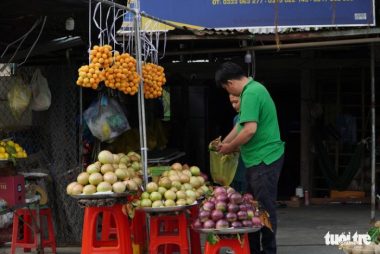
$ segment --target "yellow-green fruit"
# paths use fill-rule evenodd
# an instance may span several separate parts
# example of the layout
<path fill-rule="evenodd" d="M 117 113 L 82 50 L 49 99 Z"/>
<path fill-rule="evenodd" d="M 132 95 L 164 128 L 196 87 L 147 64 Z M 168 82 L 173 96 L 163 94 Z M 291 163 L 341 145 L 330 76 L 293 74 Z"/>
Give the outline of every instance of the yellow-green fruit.
<path fill-rule="evenodd" d="M 84 186 L 83 190 L 83 194 L 88 195 L 90 195 L 96 193 L 96 187 L 93 185 L 87 185 L 85 186 Z"/>

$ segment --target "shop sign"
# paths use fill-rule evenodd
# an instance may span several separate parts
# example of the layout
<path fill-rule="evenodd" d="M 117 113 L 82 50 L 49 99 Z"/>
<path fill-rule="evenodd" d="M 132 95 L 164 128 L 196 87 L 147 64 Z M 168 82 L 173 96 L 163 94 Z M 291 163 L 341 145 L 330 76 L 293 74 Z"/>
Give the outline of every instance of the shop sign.
<path fill-rule="evenodd" d="M 374 3 L 375 0 L 190 0 L 140 0 L 140 5 L 141 11 L 164 20 L 172 22 L 178 25 L 185 25 L 195 28 L 236 29 L 270 27 L 325 27 L 358 26 L 375 26 Z"/>

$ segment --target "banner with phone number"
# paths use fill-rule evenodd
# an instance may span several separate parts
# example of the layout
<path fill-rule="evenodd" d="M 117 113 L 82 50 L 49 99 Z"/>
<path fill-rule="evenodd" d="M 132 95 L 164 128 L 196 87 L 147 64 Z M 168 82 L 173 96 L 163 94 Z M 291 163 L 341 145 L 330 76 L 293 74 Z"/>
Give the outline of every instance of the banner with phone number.
<path fill-rule="evenodd" d="M 375 26 L 374 5 L 374 0 L 140 0 L 141 11 L 164 20 L 173 22 L 182 25 L 186 25 L 197 28 L 233 29 L 265 27 L 314 27 L 347 26 Z"/>

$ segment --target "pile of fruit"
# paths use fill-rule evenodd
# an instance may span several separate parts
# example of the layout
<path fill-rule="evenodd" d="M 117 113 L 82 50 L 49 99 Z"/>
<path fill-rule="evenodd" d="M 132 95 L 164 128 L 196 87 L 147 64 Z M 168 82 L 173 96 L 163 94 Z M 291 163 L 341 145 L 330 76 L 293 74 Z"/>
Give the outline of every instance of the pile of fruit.
<path fill-rule="evenodd" d="M 113 62 L 112 51 L 112 46 L 108 45 L 105 45 L 101 46 L 95 45 L 91 51 L 90 52 L 90 63 L 97 64 L 99 64 L 103 69 L 107 68 L 111 66 Z"/>
<path fill-rule="evenodd" d="M 136 67 L 136 61 L 134 57 L 127 53 L 121 54 L 115 50 L 113 55 L 111 45 L 105 45 L 101 46 L 95 45 L 90 52 L 90 64 L 79 67 L 78 74 L 77 85 L 88 88 L 97 89 L 100 83 L 104 81 L 106 87 L 119 90 L 126 94 L 133 95 L 137 93 L 141 77 L 137 74 Z M 145 98 L 150 99 L 157 98 L 162 95 L 162 87 L 166 82 L 166 80 L 163 67 L 152 63 L 145 63 L 142 67 L 142 74 L 144 82 L 144 92 Z"/>
<path fill-rule="evenodd" d="M 154 182 L 150 182 L 147 184 L 145 192 L 142 193 L 139 205 L 142 207 L 151 207 L 155 208 L 160 207 L 168 207 L 194 204 L 197 200 L 209 192 L 209 189 L 206 185 L 207 177 L 201 173 L 199 167 L 195 166 L 189 167 L 186 165 L 182 165 L 179 163 L 175 163 L 171 166 L 171 170 L 166 171 Z"/>
<path fill-rule="evenodd" d="M 165 74 L 164 72 L 164 68 L 161 66 L 151 63 L 147 63 L 145 64 L 144 64 L 142 69 L 144 84 L 144 94 L 145 98 L 150 99 L 157 98 L 161 96 L 162 94 L 162 87 L 166 82 Z"/>
<path fill-rule="evenodd" d="M 217 229 L 229 228 L 260 227 L 262 226 L 262 222 L 258 216 L 258 212 L 253 204 L 253 198 L 251 194 L 246 194 L 242 195 L 230 187 L 216 187 L 214 190 L 213 195 L 203 202 L 200 208 L 198 219 L 194 220 L 193 226 L 194 228 Z"/>
<path fill-rule="evenodd" d="M 105 45 L 101 46 L 95 45 L 90 52 L 90 61 L 89 65 L 81 66 L 78 71 L 78 75 L 77 84 L 80 86 L 95 89 L 99 86 L 100 82 L 104 81 L 107 87 L 121 91 L 127 94 L 133 95 L 137 93 L 140 79 L 136 71 L 136 60 L 127 53 L 120 54 L 120 53 L 116 51 L 112 55 L 112 47 L 109 45 Z"/>
<path fill-rule="evenodd" d="M 4 141 L 0 141 L 0 160 L 8 160 L 14 158 L 18 158 L 16 159 L 23 158 L 27 158 L 27 154 L 25 150 L 18 144 L 11 140 L 2 140 Z"/>
<path fill-rule="evenodd" d="M 87 88 L 97 89 L 100 82 L 105 80 L 104 79 L 104 73 L 105 72 L 100 69 L 101 65 L 99 63 L 95 64 L 93 63 L 88 64 L 90 65 L 85 65 L 80 67 L 78 71 L 79 76 L 76 83 L 80 86 Z"/>
<path fill-rule="evenodd" d="M 122 153 L 118 154 L 113 154 L 110 152 L 105 150 L 98 153 L 98 161 L 88 166 L 85 172 L 80 173 L 77 177 L 77 181 L 70 183 L 67 187 L 67 194 L 72 195 L 77 195 L 84 194 L 89 195 L 100 192 L 107 192 L 122 193 L 127 190 L 132 191 L 138 191 L 142 184 L 142 168 L 140 155 L 134 152 L 131 152 L 126 155 Z"/>
<path fill-rule="evenodd" d="M 119 52 L 115 52 L 114 57 L 114 62 L 111 68 L 105 69 L 105 85 L 110 88 L 119 90 L 127 94 L 133 95 L 137 93 L 140 80 L 140 78 L 136 71 L 136 60 L 131 56 L 127 53 L 121 54 L 121 56 Z"/>

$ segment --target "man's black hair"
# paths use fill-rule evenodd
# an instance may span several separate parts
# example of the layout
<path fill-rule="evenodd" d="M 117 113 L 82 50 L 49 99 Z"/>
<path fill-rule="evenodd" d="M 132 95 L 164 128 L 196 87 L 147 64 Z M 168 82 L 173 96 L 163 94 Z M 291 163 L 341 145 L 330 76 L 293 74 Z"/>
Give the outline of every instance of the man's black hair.
<path fill-rule="evenodd" d="M 228 80 L 239 79 L 246 76 L 245 72 L 244 71 L 241 66 L 232 62 L 224 62 L 218 69 L 215 74 L 215 81 L 217 86 L 223 87 L 223 85 L 226 85 Z"/>

